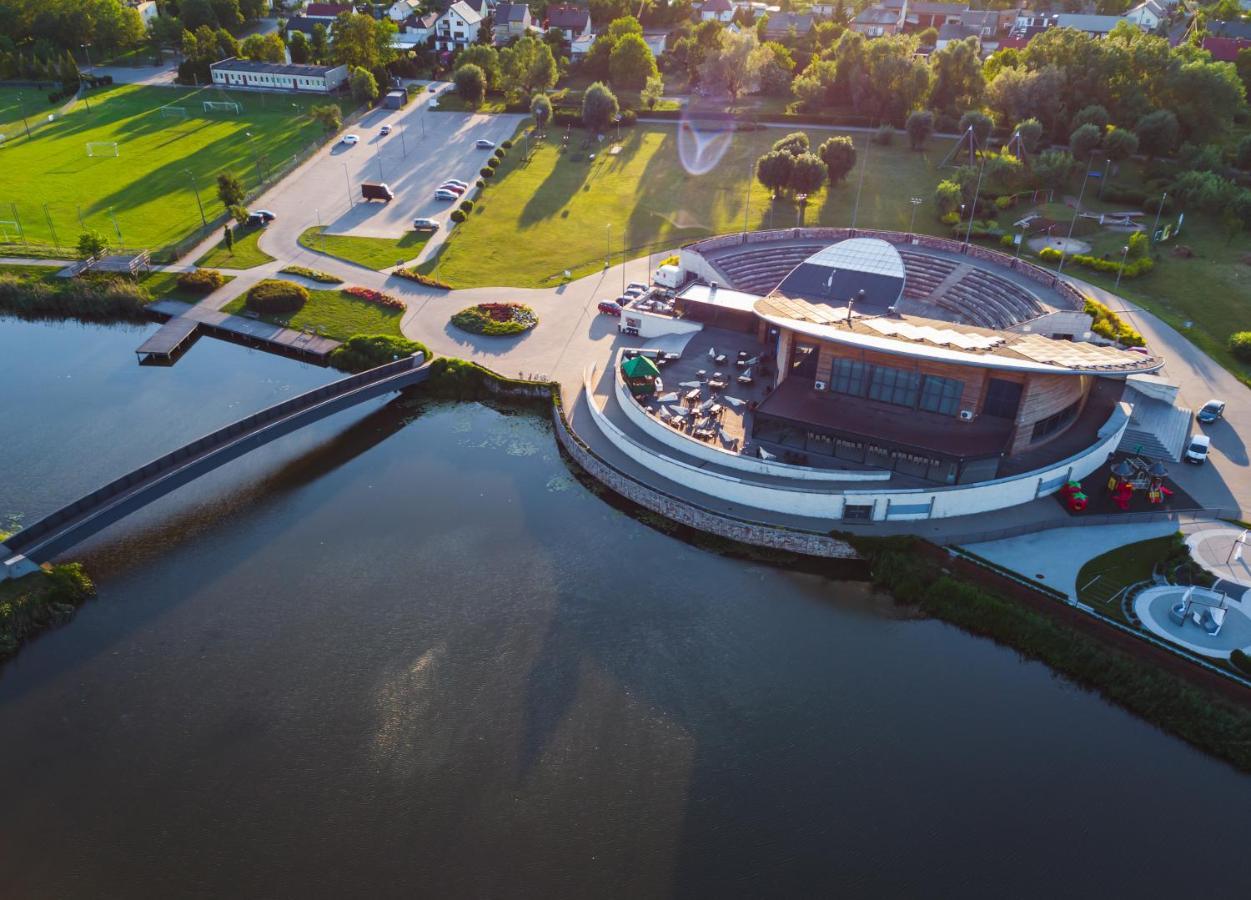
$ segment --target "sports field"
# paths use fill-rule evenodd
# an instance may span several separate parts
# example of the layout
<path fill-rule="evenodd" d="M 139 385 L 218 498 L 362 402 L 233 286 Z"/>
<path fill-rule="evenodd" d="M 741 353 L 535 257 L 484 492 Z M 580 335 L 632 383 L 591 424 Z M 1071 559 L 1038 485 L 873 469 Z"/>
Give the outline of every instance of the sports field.
<path fill-rule="evenodd" d="M 160 251 L 186 238 L 202 225 L 195 188 L 209 222 L 223 211 L 216 196 L 215 177 L 221 171 L 235 172 L 251 190 L 264 174 L 277 175 L 299 152 L 324 138 L 321 127 L 308 118 L 307 107 L 325 101 L 318 97 L 217 91 L 211 88 L 117 86 L 90 93 L 90 113 L 83 102 L 25 137 L 16 90 L 0 90 L 0 132 L 8 137 L 0 146 L 0 242 L 73 246 L 84 227 L 99 230 L 112 244 Z M 30 125 L 53 110 L 42 92 L 22 91 Z M 241 111 L 204 111 L 205 100 L 237 102 Z M 88 156 L 87 144 L 98 144 L 99 156 Z M 110 155 L 115 142 L 118 156 Z"/>

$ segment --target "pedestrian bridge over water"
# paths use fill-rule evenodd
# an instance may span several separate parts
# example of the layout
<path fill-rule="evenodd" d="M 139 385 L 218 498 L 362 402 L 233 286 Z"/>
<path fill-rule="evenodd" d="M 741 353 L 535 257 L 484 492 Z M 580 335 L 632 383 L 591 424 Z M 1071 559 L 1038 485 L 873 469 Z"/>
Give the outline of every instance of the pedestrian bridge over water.
<path fill-rule="evenodd" d="M 26 573 L 116 521 L 206 473 L 258 447 L 323 418 L 373 398 L 423 382 L 428 377 L 429 367 L 420 353 L 332 383 L 274 405 L 235 422 L 167 454 L 115 480 L 8 537 L 0 546 L 0 580 Z"/>

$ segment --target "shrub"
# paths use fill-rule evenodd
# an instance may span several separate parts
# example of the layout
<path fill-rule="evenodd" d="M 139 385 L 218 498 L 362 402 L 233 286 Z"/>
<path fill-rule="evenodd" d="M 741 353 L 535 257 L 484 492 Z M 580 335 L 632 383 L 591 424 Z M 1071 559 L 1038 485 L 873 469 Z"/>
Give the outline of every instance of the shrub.
<path fill-rule="evenodd" d="M 1251 363 L 1251 331 L 1240 331 L 1231 335 L 1228 342 L 1229 349 L 1234 356 L 1241 361 Z"/>
<path fill-rule="evenodd" d="M 281 269 L 279 272 L 301 276 L 317 282 L 331 284 L 341 283 L 342 279 L 328 273 L 297 265 L 291 265 Z"/>
<path fill-rule="evenodd" d="M 1061 252 L 1055 248 L 1045 247 L 1039 251 L 1039 258 L 1047 262 L 1056 262 L 1058 263 L 1062 256 Z"/>
<path fill-rule="evenodd" d="M 178 276 L 177 283 L 180 288 L 196 293 L 207 294 L 212 292 L 226 283 L 226 279 L 220 272 L 210 269 L 198 269 L 182 273 Z"/>
<path fill-rule="evenodd" d="M 309 297 L 308 291 L 303 286 L 286 280 L 267 279 L 258 283 L 249 290 L 245 301 L 248 308 L 262 315 L 287 315 L 299 311 L 307 301 Z"/>
<path fill-rule="evenodd" d="M 1107 339 L 1116 341 L 1126 346 L 1145 346 L 1145 341 L 1141 335 L 1133 329 L 1113 311 L 1105 305 L 1088 297 L 1085 302 L 1084 311 L 1091 316 L 1093 320 L 1091 330 L 1095 333 Z"/>
<path fill-rule="evenodd" d="M 387 308 L 402 310 L 406 308 L 405 304 L 397 298 L 383 292 L 357 286 L 353 286 L 343 289 L 344 293 L 355 298 Z"/>
<path fill-rule="evenodd" d="M 480 169 L 480 174 L 484 179 L 493 177 L 495 170 L 489 166 Z"/>
<path fill-rule="evenodd" d="M 510 149 L 513 145 L 513 141 L 511 140 L 506 140 L 501 143 L 500 147 L 504 150 Z"/>
<path fill-rule="evenodd" d="M 633 126 L 637 123 L 637 113 L 632 109 L 626 109 L 620 113 L 620 119 L 619 124 L 624 127 Z"/>
<path fill-rule="evenodd" d="M 1016 199 L 1015 195 L 1005 195 L 994 198 L 994 204 L 997 209 L 1002 211 L 1010 208 L 1015 205 Z"/>
<path fill-rule="evenodd" d="M 466 213 L 471 212 L 475 205 L 473 199 L 465 199 L 459 204 L 459 208 Z"/>
<path fill-rule="evenodd" d="M 485 182 L 482 178 L 478 178 L 475 183 L 475 188 L 481 191 L 485 186 Z"/>
<path fill-rule="evenodd" d="M 502 160 L 501 156 L 497 153 L 491 156 L 488 161 L 488 166 L 493 168 L 497 168 L 501 164 Z"/>
<path fill-rule="evenodd" d="M 424 274 L 413 268 L 398 268 L 393 271 L 394 275 L 405 278 L 426 286 L 446 290 L 452 290 L 451 285 Z"/>
<path fill-rule="evenodd" d="M 454 209 L 450 216 L 450 220 L 456 223 L 461 223 L 465 221 L 467 217 L 464 211 L 460 209 Z"/>
<path fill-rule="evenodd" d="M 146 289 L 126 279 L 104 276 L 96 278 L 78 278 L 53 285 L 30 276 L 0 274 L 0 311 L 33 320 L 71 318 L 91 322 L 145 321 L 145 306 L 152 298 Z"/>
<path fill-rule="evenodd" d="M 960 221 L 960 215 L 956 212 L 952 211 L 944 214 L 940 217 L 940 221 L 944 224 L 955 225 Z"/>
<path fill-rule="evenodd" d="M 893 143 L 895 132 L 894 128 L 888 124 L 883 124 L 875 132 L 872 138 L 874 143 L 884 146 L 888 146 Z"/>
<path fill-rule="evenodd" d="M 410 356 L 418 352 L 424 353 L 426 362 L 431 360 L 431 353 L 426 346 L 418 342 L 388 335 L 354 335 L 333 351 L 328 358 L 329 364 L 342 371 L 353 373 L 365 371 L 406 356 Z"/>
<path fill-rule="evenodd" d="M 1231 665 L 1240 672 L 1245 675 L 1251 675 L 1251 654 L 1246 653 L 1240 649 L 1236 649 L 1231 653 L 1230 660 Z"/>
<path fill-rule="evenodd" d="M 1001 246 L 1008 249 L 1012 249 L 1015 247 L 1014 240 L 1014 235 L 1005 233 L 1000 239 Z"/>
<path fill-rule="evenodd" d="M 462 330 L 472 333 L 493 336 L 514 335 L 528 330 L 538 324 L 538 317 L 530 307 L 515 303 L 486 303 L 464 309 L 451 317 L 451 323 Z"/>

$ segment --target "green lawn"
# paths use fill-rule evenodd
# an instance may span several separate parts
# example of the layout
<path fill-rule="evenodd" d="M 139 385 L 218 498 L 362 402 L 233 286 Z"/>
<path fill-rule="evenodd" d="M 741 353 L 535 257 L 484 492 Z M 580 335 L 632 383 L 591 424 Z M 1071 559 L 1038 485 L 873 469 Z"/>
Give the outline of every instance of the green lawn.
<path fill-rule="evenodd" d="M 584 131 L 574 130 L 570 154 L 559 153 L 559 129 L 550 129 L 548 142 L 537 147 L 529 164 L 522 163 L 522 141 L 517 141 L 465 224 L 455 227 L 440 254 L 440 277 L 457 287 L 506 285 L 532 287 L 551 285 L 569 268 L 577 278 L 601 266 L 608 251 L 619 262 L 623 249 L 631 258 L 698 238 L 743 228 L 785 227 L 797 224 L 796 206 L 788 200 L 770 203 L 768 192 L 751 177 L 754 160 L 784 134 L 777 130 L 734 133 L 720 162 L 705 174 L 689 174 L 679 158 L 677 127 L 665 125 L 642 125 L 622 130 L 622 153 L 609 156 L 610 141 L 592 147 L 597 159 L 588 162 Z M 940 174 L 936 167 L 949 148 L 936 142 L 927 152 L 913 152 L 901 146 L 872 147 L 857 221 L 860 226 L 907 229 L 911 210 L 908 198 L 920 191 L 929 199 Z M 843 183 L 815 194 L 804 211 L 804 224 L 849 225 L 859 177 L 859 167 Z M 939 222 L 918 217 L 917 229 L 940 230 Z M 813 130 L 809 131 L 815 145 L 833 132 Z M 867 135 L 853 135 L 862 159 Z M 427 261 L 421 271 L 433 272 L 434 261 Z"/>
<path fill-rule="evenodd" d="M 490 95 L 486 97 L 481 105 L 475 108 L 471 106 L 459 96 L 453 88 L 444 88 L 431 103 L 438 103 L 430 108 L 436 111 L 474 112 L 483 113 L 502 113 L 506 111 L 506 105 L 502 95 Z"/>
<path fill-rule="evenodd" d="M 380 270 L 395 266 L 400 261 L 406 262 L 416 257 L 430 238 L 430 233 L 410 231 L 397 239 L 358 237 L 324 234 L 324 226 L 309 228 L 300 235 L 299 242 L 305 247 L 373 269 Z"/>
<path fill-rule="evenodd" d="M 51 245 L 56 238 L 62 246 L 73 246 L 84 227 L 98 230 L 114 244 L 157 251 L 181 241 L 202 226 L 195 190 L 209 220 L 223 213 L 213 181 L 222 170 L 236 173 L 249 189 L 257 185 L 263 172 L 280 168 L 302 149 L 323 139 L 321 128 L 306 117 L 307 107 L 321 101 L 318 97 L 220 92 L 210 88 L 176 88 L 121 85 L 91 91 L 91 112 L 80 102 L 65 116 L 26 137 L 22 134 L 17 89 L 0 89 L 0 131 L 10 136 L 0 147 L 0 242 L 14 243 L 19 221 L 27 242 Z M 21 91 L 28 116 L 46 116 L 50 110 L 43 92 Z M 241 113 L 203 112 L 202 100 L 227 99 L 240 103 Z M 120 156 L 87 157 L 87 142 L 117 142 Z M 162 107 L 181 107 L 187 118 L 167 118 L 161 112 Z"/>
<path fill-rule="evenodd" d="M 309 290 L 310 299 L 300 311 L 290 317 L 276 316 L 262 317 L 267 321 L 297 329 L 313 331 L 337 340 L 344 340 L 356 334 L 375 334 L 401 336 L 400 324 L 403 314 L 402 310 L 389 309 L 352 297 L 341 290 Z M 245 297 L 241 296 L 225 306 L 223 311 L 241 315 L 245 309 Z"/>
<path fill-rule="evenodd" d="M 257 242 L 265 229 L 258 227 L 248 229 L 238 225 L 234 230 L 234 241 L 232 251 L 226 248 L 224 240 L 194 263 L 198 266 L 235 269 L 245 269 L 255 267 L 273 261 L 272 257 L 260 250 Z"/>
<path fill-rule="evenodd" d="M 178 273 L 174 272 L 154 271 L 144 275 L 139 282 L 151 293 L 154 301 L 159 300 L 172 299 L 194 304 L 200 302 L 206 295 L 201 293 L 186 291 L 177 285 Z M 228 284 L 235 276 L 223 276 Z"/>
<path fill-rule="evenodd" d="M 1104 614 L 1125 621 L 1119 602 L 1109 602 L 1112 597 L 1125 587 L 1151 579 L 1155 564 L 1167 556 L 1176 543 L 1176 535 L 1169 535 L 1123 546 L 1089 560 L 1080 570 L 1076 580 L 1078 600 L 1089 605 Z"/>

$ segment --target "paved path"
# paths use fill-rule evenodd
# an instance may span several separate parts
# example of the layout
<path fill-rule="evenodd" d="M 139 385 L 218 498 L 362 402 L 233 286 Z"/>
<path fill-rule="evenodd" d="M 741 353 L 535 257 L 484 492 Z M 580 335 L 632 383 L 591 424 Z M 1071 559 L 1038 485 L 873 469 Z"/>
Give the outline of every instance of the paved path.
<path fill-rule="evenodd" d="M 1184 529 L 1187 543 L 1196 562 L 1215 576 L 1240 588 L 1237 594 L 1240 598 L 1251 586 L 1251 544 L 1247 543 L 1251 538 L 1244 528 L 1217 523 L 1196 523 Z"/>

